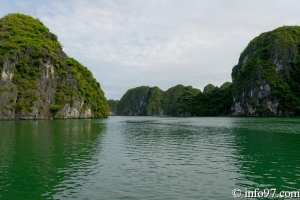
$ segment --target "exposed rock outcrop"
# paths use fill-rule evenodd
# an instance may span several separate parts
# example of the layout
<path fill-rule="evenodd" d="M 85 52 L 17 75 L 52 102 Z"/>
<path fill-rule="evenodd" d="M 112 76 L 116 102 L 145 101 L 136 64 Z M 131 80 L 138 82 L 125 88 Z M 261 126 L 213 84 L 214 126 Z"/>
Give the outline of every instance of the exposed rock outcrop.
<path fill-rule="evenodd" d="M 128 90 L 123 96 L 119 102 L 113 100 L 109 100 L 110 102 L 111 110 L 118 110 L 112 114 L 123 115 L 127 115 L 136 116 L 140 115 L 147 116 L 180 116 L 184 117 L 197 116 L 228 116 L 230 112 L 230 107 L 232 103 L 232 86 L 231 82 L 226 82 L 220 88 L 218 87 L 212 86 L 212 90 L 203 93 L 198 89 L 189 86 L 177 85 L 165 91 L 163 91 L 157 87 L 142 86 Z"/>
<path fill-rule="evenodd" d="M 119 115 L 118 114 L 118 106 L 119 100 L 115 100 L 112 99 L 108 100 L 108 102 L 110 110 L 110 114 L 108 115 L 113 116 Z"/>
<path fill-rule="evenodd" d="M 174 115 L 174 106 L 175 102 L 178 98 L 182 94 L 187 91 L 195 95 L 200 93 L 201 91 L 197 89 L 190 86 L 177 85 L 171 88 L 166 91 L 162 91 L 160 88 L 156 87 L 143 86 L 131 89 L 126 92 L 123 96 L 118 103 L 118 107 L 117 112 L 118 115 L 141 116 L 163 116 L 168 115 L 166 116 Z"/>
<path fill-rule="evenodd" d="M 24 119 L 83 118 L 106 117 L 109 113 L 109 107 L 99 83 L 94 79 L 90 71 L 75 60 L 67 56 L 62 50 L 56 36 L 52 33 L 38 20 L 26 15 L 18 14 L 11 14 L 0 19 L 0 72 L 1 76 L 0 83 L 0 120 Z"/>
<path fill-rule="evenodd" d="M 300 26 L 284 26 L 262 34 L 251 41 L 241 55 L 238 64 L 232 69 L 233 89 L 233 104 L 231 108 L 231 116 L 292 116 L 300 114 L 300 83 L 299 79 L 300 71 Z"/>

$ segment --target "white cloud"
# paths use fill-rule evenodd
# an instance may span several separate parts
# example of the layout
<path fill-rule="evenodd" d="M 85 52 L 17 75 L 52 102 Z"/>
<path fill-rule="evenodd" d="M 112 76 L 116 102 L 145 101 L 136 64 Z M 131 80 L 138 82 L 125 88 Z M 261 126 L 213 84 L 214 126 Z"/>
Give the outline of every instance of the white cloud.
<path fill-rule="evenodd" d="M 151 0 L 147 1 L 133 0 L 117 0 L 113 1 L 105 0 L 98 1 L 88 0 L 59 1 L 57 0 L 38 2 L 28 0 L 25 4 L 15 0 L 5 2 L 9 11 L 24 12 L 40 19 L 57 35 L 67 54 L 77 59 L 91 70 L 105 91 L 108 98 L 120 98 L 127 89 L 142 85 L 158 86 L 165 89 L 180 83 L 197 87 L 201 89 L 208 83 L 219 85 L 230 79 L 231 69 L 237 63 L 239 55 L 251 39 L 261 33 L 283 25 L 300 24 L 299 11 L 300 2 L 296 0 L 267 0 L 263 1 L 257 0 L 246 1 L 232 0 L 213 0 L 209 1 L 199 0 L 184 1 L 180 0 Z"/>

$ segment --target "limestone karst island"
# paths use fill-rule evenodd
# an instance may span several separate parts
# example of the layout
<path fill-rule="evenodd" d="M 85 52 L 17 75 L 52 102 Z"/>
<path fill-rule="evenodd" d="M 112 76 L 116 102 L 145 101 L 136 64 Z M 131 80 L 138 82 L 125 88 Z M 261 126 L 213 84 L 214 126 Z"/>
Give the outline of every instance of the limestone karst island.
<path fill-rule="evenodd" d="M 2 0 L 0 7 L 0 200 L 69 200 L 221 200 L 244 199 L 300 199 L 300 11 L 300 1 L 260 0 L 217 0 L 211 1 L 185 0 L 123 0 L 74 0 L 70 1 L 50 0 Z"/>
<path fill-rule="evenodd" d="M 29 16 L 21 14 L 11 14 L 4 17 L 0 20 L 0 69 L 1 73 L 0 90 L 0 119 L 48 119 L 83 118 L 106 117 L 109 113 L 109 109 L 108 104 L 99 83 L 94 79 L 92 73 L 84 66 L 74 59 L 67 56 L 62 50 L 62 46 L 58 41 L 56 35 L 50 32 L 48 28 L 44 26 L 42 22 Z"/>
<path fill-rule="evenodd" d="M 143 86 L 128 90 L 124 96 L 119 101 L 109 100 L 110 107 L 113 114 L 120 115 L 160 115 L 183 116 L 300 116 L 300 26 L 283 26 L 272 31 L 263 33 L 252 40 L 241 54 L 237 65 L 232 68 L 232 83 L 226 82 L 219 88 L 211 84 L 207 85 L 202 92 L 190 86 L 186 87 L 179 85 L 169 89 L 165 92 L 156 87 L 151 88 Z"/>
<path fill-rule="evenodd" d="M 203 92 L 191 86 L 178 85 L 165 91 L 157 87 L 143 86 L 128 90 L 120 100 L 106 100 L 100 85 L 89 70 L 74 59 L 69 57 L 64 53 L 56 35 L 50 32 L 48 28 L 39 20 L 23 14 L 10 14 L 0 19 L 0 69 L 1 73 L 0 90 L 0 119 L 4 120 L 21 119 L 54 119 L 77 118 L 101 118 L 110 115 L 165 116 L 300 116 L 300 26 L 284 26 L 262 34 L 252 40 L 241 54 L 237 65 L 232 68 L 232 82 L 226 82 L 220 88 L 208 83 Z"/>

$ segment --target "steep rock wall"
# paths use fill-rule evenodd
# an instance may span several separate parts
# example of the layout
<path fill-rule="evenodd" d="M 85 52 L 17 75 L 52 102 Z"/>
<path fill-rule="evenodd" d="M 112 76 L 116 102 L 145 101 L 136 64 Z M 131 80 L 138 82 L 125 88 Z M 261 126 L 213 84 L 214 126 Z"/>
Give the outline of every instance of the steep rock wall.
<path fill-rule="evenodd" d="M 231 108 L 231 116 L 292 116 L 299 115 L 300 103 L 299 83 L 300 55 L 300 27 L 297 26 L 287 27 L 281 27 L 272 31 L 264 33 L 252 40 L 241 54 L 238 65 L 235 66 L 232 71 L 233 87 L 233 104 Z"/>
<path fill-rule="evenodd" d="M 0 43 L 1 47 L 0 52 L 0 120 L 27 119 L 50 119 L 55 118 L 59 119 L 72 118 L 83 118 L 106 117 L 109 113 L 109 107 L 99 83 L 93 77 L 91 72 L 74 59 L 68 57 L 62 50 L 56 36 L 52 33 L 38 20 L 26 15 L 18 14 L 11 14 L 0 19 Z"/>
<path fill-rule="evenodd" d="M 174 106 L 176 101 L 180 95 L 187 91 L 195 95 L 200 93 L 201 91 L 197 89 L 190 86 L 184 86 L 180 84 L 170 88 L 166 91 L 162 91 L 160 88 L 156 87 L 143 86 L 131 89 L 126 92 L 123 96 L 118 103 L 117 110 L 117 115 L 141 116 L 165 116 L 165 115 L 169 116 L 174 115 Z"/>

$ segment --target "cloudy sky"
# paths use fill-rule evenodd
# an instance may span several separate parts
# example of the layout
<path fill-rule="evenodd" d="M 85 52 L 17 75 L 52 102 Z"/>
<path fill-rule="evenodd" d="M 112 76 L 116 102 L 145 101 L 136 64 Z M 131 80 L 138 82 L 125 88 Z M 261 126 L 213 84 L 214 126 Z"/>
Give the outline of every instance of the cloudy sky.
<path fill-rule="evenodd" d="M 142 85 L 157 86 L 164 90 L 178 84 L 189 85 L 201 89 L 209 83 L 219 86 L 226 81 L 231 81 L 231 69 L 237 63 L 239 56 L 250 40 L 262 33 L 284 25 L 300 25 L 300 1 L 296 0 L 150 0 L 71 0 L 64 1 L 57 0 L 0 0 L 0 16 L 17 12 L 27 14 L 39 19 L 56 35 L 63 46 L 64 51 L 90 69 L 100 84 L 108 99 L 119 99 L 128 89 Z"/>

